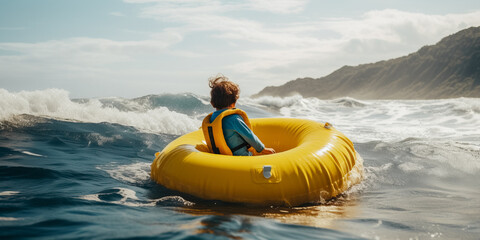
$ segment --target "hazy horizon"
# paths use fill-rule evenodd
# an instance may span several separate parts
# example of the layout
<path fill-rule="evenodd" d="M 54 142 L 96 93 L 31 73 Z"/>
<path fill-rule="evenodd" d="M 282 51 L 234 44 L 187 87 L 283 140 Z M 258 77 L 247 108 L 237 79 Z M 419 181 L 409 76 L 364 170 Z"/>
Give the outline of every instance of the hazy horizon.
<path fill-rule="evenodd" d="M 241 85 L 242 96 L 249 96 L 270 85 L 280 85 L 300 77 L 322 77 L 345 65 L 356 65 L 399 57 L 416 51 L 424 45 L 433 45 L 442 38 L 466 28 L 480 25 L 480 1 L 465 1 L 461 4 L 451 2 L 377 1 L 330 3 L 288 0 L 274 3 L 270 1 L 158 1 L 154 0 L 96 1 L 91 0 L 78 2 L 51 0 L 43 1 L 22 0 L 18 1 L 4 1 L 0 3 L 0 87 L 12 92 L 57 88 L 67 90 L 72 98 L 117 96 L 131 98 L 150 94 L 190 92 L 201 95 L 208 95 L 207 79 L 220 72 Z"/>

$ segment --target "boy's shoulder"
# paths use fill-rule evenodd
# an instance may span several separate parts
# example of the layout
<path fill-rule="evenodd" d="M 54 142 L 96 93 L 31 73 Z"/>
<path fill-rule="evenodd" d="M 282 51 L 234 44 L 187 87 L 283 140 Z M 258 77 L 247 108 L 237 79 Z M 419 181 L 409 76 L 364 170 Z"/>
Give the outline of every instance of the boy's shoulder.
<path fill-rule="evenodd" d="M 243 117 L 242 119 L 241 115 L 237 114 L 231 114 L 233 115 L 229 115 L 223 118 L 226 120 L 238 120 L 236 119 L 243 121 Z"/>
<path fill-rule="evenodd" d="M 242 115 L 236 114 L 234 114 L 224 117 L 223 121 L 222 121 L 225 126 L 228 126 L 234 128 L 236 128 L 232 126 L 242 126 L 246 124 L 241 116 Z"/>

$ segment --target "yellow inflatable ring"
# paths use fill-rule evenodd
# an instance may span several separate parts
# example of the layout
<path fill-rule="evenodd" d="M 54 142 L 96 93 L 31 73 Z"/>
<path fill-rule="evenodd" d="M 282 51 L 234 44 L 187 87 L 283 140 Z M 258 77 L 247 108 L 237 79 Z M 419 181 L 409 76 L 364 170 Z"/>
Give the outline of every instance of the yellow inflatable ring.
<path fill-rule="evenodd" d="M 158 183 L 170 189 L 182 192 L 204 199 L 244 203 L 259 205 L 277 205 L 296 206 L 306 203 L 323 201 L 336 196 L 361 180 L 363 169 L 362 161 L 354 149 L 352 142 L 340 132 L 329 125 L 308 120 L 284 118 L 271 118 L 267 119 L 251 119 L 253 130 L 266 146 L 274 148 L 277 153 L 269 155 L 245 156 L 229 156 L 205 152 L 206 147 L 202 131 L 198 130 L 179 137 L 166 146 L 161 153 L 157 153 L 156 157 L 151 166 L 151 178 Z"/>

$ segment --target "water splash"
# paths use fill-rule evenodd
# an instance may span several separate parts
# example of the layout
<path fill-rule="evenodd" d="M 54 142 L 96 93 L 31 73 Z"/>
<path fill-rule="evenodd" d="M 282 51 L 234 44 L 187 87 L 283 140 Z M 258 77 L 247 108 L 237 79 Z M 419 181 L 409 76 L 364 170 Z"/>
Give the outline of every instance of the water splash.
<path fill-rule="evenodd" d="M 116 123 L 128 126 L 132 126 L 144 131 L 180 135 L 197 129 L 200 125 L 200 121 L 195 118 L 174 111 L 170 111 L 167 107 L 159 107 L 148 109 L 138 106 L 138 108 L 117 108 L 113 106 L 105 105 L 98 99 L 91 99 L 75 102 L 70 99 L 68 91 L 57 89 L 50 89 L 39 91 L 22 91 L 18 93 L 12 93 L 0 88 L 0 121 L 8 120 L 17 115 L 26 114 L 36 116 L 65 120 L 98 123 L 103 122 Z M 124 100 L 128 103 L 124 105 L 133 104 L 133 100 Z"/>

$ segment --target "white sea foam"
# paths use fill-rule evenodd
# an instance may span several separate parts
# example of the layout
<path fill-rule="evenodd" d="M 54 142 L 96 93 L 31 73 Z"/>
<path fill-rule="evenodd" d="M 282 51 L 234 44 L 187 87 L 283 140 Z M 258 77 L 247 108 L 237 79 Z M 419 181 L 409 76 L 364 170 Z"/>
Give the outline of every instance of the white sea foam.
<path fill-rule="evenodd" d="M 89 134 L 88 134 L 87 138 L 89 141 L 88 145 L 89 145 L 93 142 L 99 144 L 97 145 L 102 146 L 106 143 L 111 143 L 117 140 L 119 140 L 123 138 L 121 135 L 114 135 L 111 137 L 102 136 L 101 134 L 97 133 L 91 133 Z"/>
<path fill-rule="evenodd" d="M 174 134 L 179 135 L 195 130 L 200 126 L 200 121 L 193 117 L 172 111 L 165 107 L 160 107 L 152 109 L 141 109 L 141 107 L 135 111 L 123 111 L 117 108 L 104 106 L 98 99 L 91 99 L 80 102 L 75 102 L 70 99 L 67 91 L 58 89 L 50 89 L 39 91 L 23 91 L 16 93 L 11 93 L 4 89 L 0 89 L 0 121 L 7 120 L 15 115 L 26 114 L 50 118 L 74 120 L 84 122 L 103 122 L 116 123 L 128 126 L 132 126 L 141 130 L 158 133 Z"/>
<path fill-rule="evenodd" d="M 365 172 L 365 176 L 364 181 L 360 184 L 359 188 L 364 188 L 373 185 L 378 182 L 386 183 L 391 184 L 395 184 L 393 180 L 389 178 L 388 177 L 388 173 L 390 172 L 394 165 L 391 163 L 387 163 L 380 166 L 365 166 L 364 168 Z"/>
<path fill-rule="evenodd" d="M 364 185 L 361 184 L 362 180 L 367 176 L 365 176 L 364 165 L 364 160 L 362 156 L 358 153 L 357 154 L 357 158 L 355 166 L 352 169 L 348 174 L 346 186 L 347 191 L 346 192 L 347 194 L 356 193 L 361 191 L 364 189 Z"/>
<path fill-rule="evenodd" d="M 480 99 L 472 99 L 466 98 L 435 100 L 369 100 L 361 101 L 347 97 L 333 100 L 322 100 L 315 98 L 303 98 L 298 96 L 284 98 L 274 97 L 264 97 L 250 100 L 251 102 L 262 106 L 276 108 L 283 116 L 309 119 L 321 122 L 332 122 L 336 128 L 343 132 L 355 142 L 366 142 L 379 140 L 386 141 L 399 141 L 408 137 L 423 138 L 458 138 L 469 137 L 476 138 L 480 137 Z"/>
<path fill-rule="evenodd" d="M 101 166 L 96 168 L 106 171 L 111 177 L 121 182 L 132 184 L 136 184 L 143 183 L 149 181 L 150 177 L 150 163 L 140 162 L 136 162 L 138 163 L 134 163 L 126 165 L 115 165 Z"/>
<path fill-rule="evenodd" d="M 4 192 L 0 192 L 0 197 L 3 196 L 12 196 L 16 195 L 20 193 L 19 191 L 2 191 Z"/>
<path fill-rule="evenodd" d="M 2 198 L 6 198 L 14 196 L 20 193 L 19 191 L 2 191 L 4 192 L 0 192 L 0 201 Z M 0 216 L 0 221 L 16 221 L 21 220 L 20 218 L 6 217 L 4 217 Z"/>
<path fill-rule="evenodd" d="M 195 203 L 189 201 L 179 196 L 166 196 L 161 198 L 153 200 L 154 201 L 156 202 L 156 205 L 162 204 L 167 205 L 166 202 L 170 203 L 171 206 L 173 202 L 174 203 L 173 205 L 187 206 L 188 207 L 195 205 Z"/>
<path fill-rule="evenodd" d="M 22 219 L 10 217 L 1 217 L 0 215 L 0 221 L 17 221 Z"/>
<path fill-rule="evenodd" d="M 398 167 L 402 170 L 406 172 L 415 172 L 420 171 L 425 168 L 421 165 L 416 163 L 408 162 L 407 162 L 400 164 Z"/>
<path fill-rule="evenodd" d="M 142 200 L 137 197 L 135 191 L 127 188 L 118 187 L 111 189 L 111 191 L 94 194 L 90 194 L 81 196 L 78 198 L 84 200 L 98 202 L 108 203 L 127 206 L 132 207 L 144 207 L 155 206 L 160 203 L 169 202 L 174 202 L 178 205 L 183 206 L 192 206 L 195 204 L 186 200 L 179 196 L 168 196 L 156 199 L 152 199 Z M 111 194 L 119 195 L 121 199 L 117 200 L 104 200 L 101 198 L 110 196 Z"/>
<path fill-rule="evenodd" d="M 105 193 L 92 194 L 86 195 L 79 197 L 81 199 L 90 201 L 103 202 L 115 204 L 129 206 L 134 207 L 151 206 L 155 206 L 155 201 L 140 201 L 136 195 L 136 192 L 130 189 L 126 188 L 119 188 L 121 187 L 113 189 L 117 191 Z M 102 200 L 101 197 L 110 195 L 112 194 L 117 194 L 121 196 L 121 199 L 112 201 Z"/>
<path fill-rule="evenodd" d="M 287 97 L 274 97 L 266 96 L 253 99 L 249 98 L 243 98 L 239 99 L 239 103 L 253 105 L 264 106 L 275 109 L 279 109 L 287 107 L 293 106 L 300 103 L 303 99 L 302 96 L 298 95 L 293 95 L 295 96 Z"/>
<path fill-rule="evenodd" d="M 110 203 L 135 207 L 150 206 L 154 206 L 159 204 L 181 206 L 192 206 L 195 204 L 186 200 L 179 196 L 167 196 L 156 199 L 140 200 L 136 195 L 135 191 L 125 188 L 115 188 L 116 191 L 111 191 L 104 193 L 100 193 L 81 196 L 80 198 L 85 200 Z M 123 183 L 134 185 L 143 184 L 150 181 L 150 163 L 140 162 L 124 165 L 116 165 L 113 163 L 109 165 L 96 167 L 97 169 L 104 170 L 113 178 Z M 111 201 L 101 200 L 102 196 L 107 196 L 111 194 L 118 194 L 121 196 L 121 200 Z"/>
<path fill-rule="evenodd" d="M 440 176 L 449 176 L 451 172 L 442 171 L 446 169 L 453 169 L 465 174 L 477 175 L 480 171 L 480 145 L 447 141 L 440 142 L 438 141 L 433 144 L 428 142 L 419 142 L 411 143 L 410 149 L 411 153 L 417 157 L 425 164 L 430 164 L 434 163 L 434 167 L 426 172 Z"/>
<path fill-rule="evenodd" d="M 43 157 L 43 155 L 38 154 L 27 151 L 20 151 L 23 153 L 27 155 L 39 157 Z"/>

